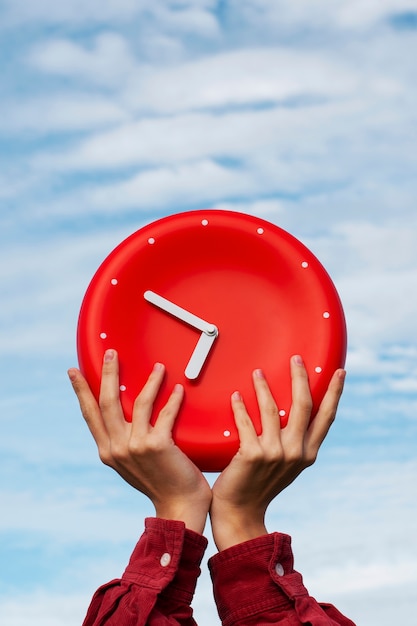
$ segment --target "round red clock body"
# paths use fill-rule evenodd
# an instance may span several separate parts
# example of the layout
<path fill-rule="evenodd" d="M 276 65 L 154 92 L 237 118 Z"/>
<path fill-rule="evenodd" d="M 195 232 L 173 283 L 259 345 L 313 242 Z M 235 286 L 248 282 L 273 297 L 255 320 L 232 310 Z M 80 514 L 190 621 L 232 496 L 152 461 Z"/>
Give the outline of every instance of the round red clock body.
<path fill-rule="evenodd" d="M 144 384 L 155 362 L 163 362 L 166 367 L 166 376 L 154 410 L 154 420 L 166 402 L 175 383 L 180 382 L 185 386 L 185 397 L 173 432 L 176 443 L 203 471 L 221 471 L 236 453 L 239 443 L 229 398 L 236 389 L 241 392 L 257 432 L 262 430 L 251 374 L 256 367 L 263 369 L 279 408 L 282 425 L 286 424 L 291 404 L 290 356 L 301 353 L 306 364 L 316 413 L 334 370 L 344 366 L 346 351 L 346 327 L 342 306 L 336 290 L 327 272 L 311 251 L 289 233 L 266 221 L 250 215 L 220 210 L 204 210 L 176 214 L 156 221 L 135 232 L 110 253 L 94 275 L 83 300 L 78 323 L 77 344 L 80 367 L 97 398 L 99 393 L 103 353 L 108 348 L 117 349 L 120 362 L 120 396 L 126 420 L 131 419 L 134 400 Z M 201 334 L 199 330 L 147 301 L 143 294 L 149 290 L 216 326 L 218 334 L 196 379 L 189 381 L 184 372 Z"/>

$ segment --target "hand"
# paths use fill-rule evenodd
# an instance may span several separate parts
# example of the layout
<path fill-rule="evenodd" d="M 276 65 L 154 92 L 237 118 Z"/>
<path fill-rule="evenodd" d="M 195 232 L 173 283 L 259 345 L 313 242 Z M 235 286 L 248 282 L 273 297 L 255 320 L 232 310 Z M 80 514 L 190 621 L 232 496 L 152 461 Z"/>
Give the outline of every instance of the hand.
<path fill-rule="evenodd" d="M 156 364 L 145 385 L 135 401 L 131 424 L 125 420 L 119 397 L 119 377 L 118 358 L 115 350 L 107 350 L 104 357 L 99 402 L 94 397 L 85 379 L 78 369 L 72 368 L 68 372 L 83 415 L 98 447 L 99 455 L 102 462 L 116 470 L 124 480 L 151 499 L 155 507 L 157 517 L 184 521 L 187 527 L 199 533 L 203 532 L 211 500 L 211 490 L 201 472 L 175 444 L 172 438 L 172 429 L 185 392 L 182 385 L 176 385 L 167 403 L 159 414 L 153 427 L 150 422 L 154 403 L 161 385 L 165 370 L 163 364 Z"/>
<path fill-rule="evenodd" d="M 213 496 L 210 513 L 214 540 L 219 550 L 267 533 L 264 521 L 265 513 L 269 503 L 297 477 L 305 468 L 314 463 L 319 449 L 335 417 L 338 404 L 343 388 L 345 373 L 341 368 L 335 372 L 315 418 L 310 424 L 312 403 L 307 374 L 300 356 L 294 356 L 291 360 L 292 394 L 292 405 L 287 426 L 281 429 L 278 409 L 261 369 L 254 371 L 253 380 L 261 416 L 262 432 L 258 437 L 239 392 L 232 394 L 232 407 L 240 440 L 240 446 L 238 452 L 217 479 L 212 490 Z"/>

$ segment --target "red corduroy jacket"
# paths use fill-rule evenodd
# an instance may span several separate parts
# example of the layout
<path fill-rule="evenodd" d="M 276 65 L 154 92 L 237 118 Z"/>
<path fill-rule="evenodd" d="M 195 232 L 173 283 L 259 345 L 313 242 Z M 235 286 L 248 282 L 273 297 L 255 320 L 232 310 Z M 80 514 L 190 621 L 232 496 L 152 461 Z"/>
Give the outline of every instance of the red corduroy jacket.
<path fill-rule="evenodd" d="M 148 518 L 145 522 L 145 531 L 137 544 L 122 578 L 110 582 L 98 589 L 91 602 L 83 626 L 197 626 L 192 614 L 191 603 L 200 571 L 200 564 L 208 541 L 202 536 L 185 528 L 182 522 Z M 279 533 L 273 533 L 234 546 L 217 554 L 208 561 L 214 588 L 214 594 L 222 626 L 299 626 L 303 624 L 314 626 L 355 626 L 354 622 L 343 616 L 333 605 L 317 603 L 308 593 L 298 572 L 294 571 L 290 536 Z"/>

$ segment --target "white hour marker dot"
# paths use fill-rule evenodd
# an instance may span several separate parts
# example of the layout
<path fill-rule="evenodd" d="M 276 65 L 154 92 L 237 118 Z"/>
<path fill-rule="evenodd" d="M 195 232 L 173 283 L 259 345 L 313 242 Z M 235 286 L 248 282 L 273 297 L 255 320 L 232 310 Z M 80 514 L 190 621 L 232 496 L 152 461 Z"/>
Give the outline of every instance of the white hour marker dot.
<path fill-rule="evenodd" d="M 155 243 L 155 239 L 152 237 L 151 236 L 148 240 L 148 242 L 151 246 L 152 245 Z"/>
<path fill-rule="evenodd" d="M 209 223 L 207 219 L 203 219 L 201 222 L 201 223 L 203 226 L 207 226 L 208 224 Z"/>
<path fill-rule="evenodd" d="M 260 228 L 257 229 L 257 233 L 261 235 L 262 234 L 264 233 L 264 229 L 260 227 Z"/>
<path fill-rule="evenodd" d="M 223 434 L 225 437 L 229 437 L 231 434 L 232 433 L 228 430 L 225 430 Z"/>
<path fill-rule="evenodd" d="M 279 414 L 282 418 L 283 417 L 286 415 L 286 411 L 284 410 L 279 410 Z"/>
<path fill-rule="evenodd" d="M 121 384 L 119 388 L 121 392 L 126 391 L 126 386 L 122 384 L 122 386 Z"/>
<path fill-rule="evenodd" d="M 330 317 L 330 313 L 327 311 L 326 310 L 323 314 L 323 318 L 328 319 Z"/>
<path fill-rule="evenodd" d="M 301 263 L 301 265 L 303 268 L 307 268 L 309 266 L 308 262 L 305 261 Z"/>
<path fill-rule="evenodd" d="M 318 367 L 315 367 L 315 371 L 316 373 L 320 373 L 322 372 L 322 368 L 320 366 L 316 366 Z"/>
<path fill-rule="evenodd" d="M 101 332 L 103 333 L 100 333 L 100 337 L 101 339 L 105 339 L 107 338 L 107 334 L 105 332 Z"/>
<path fill-rule="evenodd" d="M 118 280 L 114 278 L 112 280 L 111 278 L 111 283 L 112 285 L 116 285 L 118 284 Z"/>

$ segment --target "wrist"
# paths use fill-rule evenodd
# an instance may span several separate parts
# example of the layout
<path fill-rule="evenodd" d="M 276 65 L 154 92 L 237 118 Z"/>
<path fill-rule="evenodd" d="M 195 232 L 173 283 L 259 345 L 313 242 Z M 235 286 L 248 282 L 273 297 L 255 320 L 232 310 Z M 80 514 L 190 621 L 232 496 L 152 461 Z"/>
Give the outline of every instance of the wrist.
<path fill-rule="evenodd" d="M 264 520 L 264 512 L 258 512 L 250 511 L 242 507 L 235 507 L 228 505 L 221 505 L 213 500 L 210 512 L 210 516 L 213 538 L 219 552 L 224 550 L 234 545 L 268 534 Z"/>
<path fill-rule="evenodd" d="M 199 534 L 203 534 L 210 504 L 209 502 L 204 502 L 178 501 L 176 502 L 168 502 L 157 504 L 155 504 L 155 514 L 157 518 L 184 522 L 186 528 Z"/>

